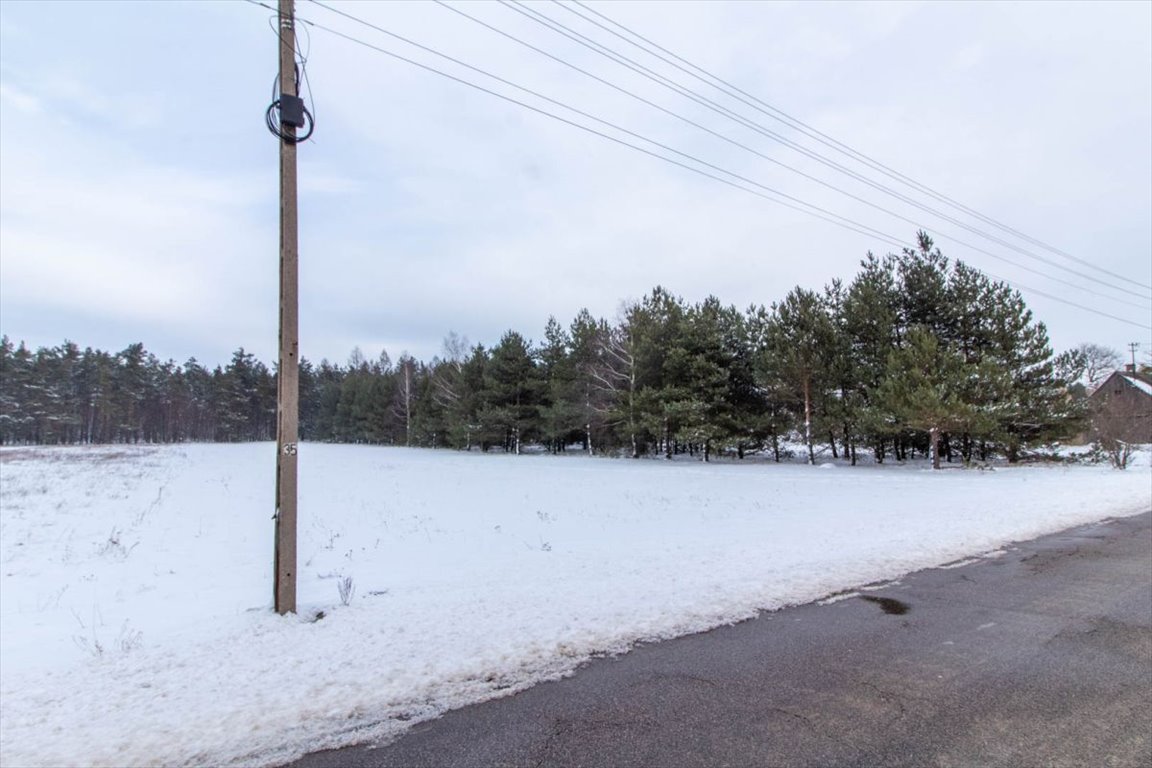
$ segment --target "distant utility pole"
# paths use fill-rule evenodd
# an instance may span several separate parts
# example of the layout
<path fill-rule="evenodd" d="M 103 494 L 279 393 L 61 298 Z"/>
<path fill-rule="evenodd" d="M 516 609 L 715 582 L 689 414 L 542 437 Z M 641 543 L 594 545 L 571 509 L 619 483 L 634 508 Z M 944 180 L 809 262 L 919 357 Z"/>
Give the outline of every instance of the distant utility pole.
<path fill-rule="evenodd" d="M 1131 370 L 1134 374 L 1137 370 L 1136 365 L 1136 350 L 1140 347 L 1139 343 L 1135 342 L 1128 343 L 1131 355 Z"/>
<path fill-rule="evenodd" d="M 279 352 L 277 405 L 277 454 L 275 560 L 274 600 L 276 613 L 283 614 L 296 612 L 297 550 L 297 483 L 298 403 L 298 267 L 296 122 L 285 114 L 290 113 L 289 102 L 299 103 L 295 56 L 294 0 L 279 0 L 279 23 L 280 145 L 280 265 Z"/>

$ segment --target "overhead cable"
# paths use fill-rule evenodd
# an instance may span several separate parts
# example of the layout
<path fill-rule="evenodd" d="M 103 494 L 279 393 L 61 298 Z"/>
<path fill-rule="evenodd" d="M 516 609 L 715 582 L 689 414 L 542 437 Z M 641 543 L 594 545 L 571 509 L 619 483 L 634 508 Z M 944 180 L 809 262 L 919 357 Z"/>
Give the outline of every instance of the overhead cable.
<path fill-rule="evenodd" d="M 990 234 L 868 178 L 797 143 L 757 123 L 599 43 L 534 9 L 526 7 L 518 0 L 498 0 L 501 4 L 565 37 L 666 88 L 828 167 L 845 174 L 870 187 L 1004 247 L 1063 271 L 1148 302 L 1152 301 L 1148 294 L 1133 291 L 1076 270 Z M 825 187 L 923 229 L 932 228 L 761 153 L 656 105 L 632 92 L 609 83 L 610 86 L 763 158 L 775 164 Z M 601 82 L 606 81 L 539 48 L 451 6 L 442 0 L 434 0 L 439 4 L 548 57 L 570 66 Z M 947 234 L 954 242 L 986 255 L 1000 258 L 991 252 Z M 1120 276 L 1121 280 L 1143 287 L 1139 282 Z M 1103 272 L 1108 271 L 1089 265 Z"/>
<path fill-rule="evenodd" d="M 1126 277 L 1039 240 L 955 200 L 826 134 L 709 71 L 702 68 L 639 33 L 596 10 L 580 0 L 570 0 L 571 4 L 553 0 L 557 5 L 710 86 L 834 150 L 918 191 L 1045 250 L 1143 288 L 1152 289 L 1151 285 Z M 670 56 L 674 61 L 653 51 L 572 8 L 571 3 L 597 16 L 646 44 Z"/>
<path fill-rule="evenodd" d="M 859 234 L 877 237 L 895 246 L 904 246 L 905 241 L 803 201 L 796 205 L 780 198 L 780 194 L 774 191 L 769 194 L 645 148 L 485 87 L 322 24 L 297 17 L 298 21 L 374 51 L 482 92 L 623 146 L 656 158 L 777 204 L 803 212 Z M 1039 291 L 1034 292 L 1076 308 L 1141 328 L 1152 328 L 1148 326 L 1059 298 Z M 318 0 L 311 0 L 317 5 L 400 39 L 398 35 L 339 10 L 331 8 Z M 719 167 L 651 140 L 640 137 L 647 142 L 661 147 L 711 168 Z M 723 173 L 758 186 L 764 186 L 728 171 L 719 169 Z M 428 47 L 413 43 L 422 49 L 447 58 L 451 58 Z M 593 119 L 634 136 L 639 135 L 592 117 Z M 466 64 L 462 65 L 504 82 L 509 82 Z M 1018 288 L 1034 290 L 1017 283 Z M 569 110 L 579 113 L 575 108 L 564 106 Z M 248 0 L 254 4 L 263 5 L 256 0 Z M 530 91 L 512 84 L 526 92 Z M 556 101 L 543 96 L 545 100 Z"/>
<path fill-rule="evenodd" d="M 573 112 L 687 159 L 764 190 L 760 192 L 688 164 L 636 145 L 582 124 L 383 48 L 319 23 L 297 17 L 299 21 L 409 64 L 449 79 L 608 140 L 670 163 L 797 211 L 811 215 L 863 235 L 878 237 L 897 247 L 907 245 L 904 241 L 820 207 L 791 196 L 743 176 L 594 116 L 458 60 L 329 6 L 317 0 L 311 0 L 314 4 L 357 21 L 410 44 L 537 97 L 559 105 Z"/>

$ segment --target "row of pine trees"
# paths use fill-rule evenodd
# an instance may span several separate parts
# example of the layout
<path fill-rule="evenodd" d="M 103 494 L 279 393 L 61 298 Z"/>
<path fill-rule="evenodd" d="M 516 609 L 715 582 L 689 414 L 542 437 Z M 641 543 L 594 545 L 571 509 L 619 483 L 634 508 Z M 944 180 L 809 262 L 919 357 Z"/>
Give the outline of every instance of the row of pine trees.
<path fill-rule="evenodd" d="M 855 460 L 859 451 L 882 461 L 918 453 L 952 461 L 1004 456 L 1015 461 L 1027 448 L 1069 436 L 1082 426 L 1082 409 L 1061 375 L 1061 360 L 1052 356 L 1045 328 L 1034 319 L 1018 293 L 960 262 L 949 262 L 922 232 L 918 248 L 879 258 L 869 254 L 849 284 L 836 280 L 819 292 L 797 287 L 776 304 L 739 310 L 712 297 L 692 306 L 659 286 L 608 322 L 583 310 L 565 327 L 551 317 L 539 345 L 510 330 L 491 349 L 449 334 L 442 355 L 424 363 L 407 355 L 368 361 L 357 349 L 345 365 L 300 362 L 301 439 L 518 452 L 527 445 L 629 456 L 691 454 L 706 460 L 717 453 L 787 455 L 786 446 L 800 444 L 811 461 L 818 450 Z M 4 338 L 0 344 L 0 444 L 40 444 L 269 440 L 275 436 L 275 372 L 241 348 L 223 368 L 160 361 L 139 343 L 114 354 L 71 344 L 33 352 Z"/>

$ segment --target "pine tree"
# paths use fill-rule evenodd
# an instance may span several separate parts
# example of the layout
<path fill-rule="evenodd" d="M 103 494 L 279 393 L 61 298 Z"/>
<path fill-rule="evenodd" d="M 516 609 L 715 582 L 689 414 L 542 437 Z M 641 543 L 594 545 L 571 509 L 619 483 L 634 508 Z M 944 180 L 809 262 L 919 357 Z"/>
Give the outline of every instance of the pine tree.
<path fill-rule="evenodd" d="M 502 336 L 500 343 L 493 349 L 483 376 L 482 405 L 479 416 L 486 442 L 502 445 L 505 451 L 519 454 L 524 443 L 533 439 L 539 432 L 539 412 L 537 408 L 542 387 L 528 343 L 520 334 L 510 330 Z"/>
<path fill-rule="evenodd" d="M 465 358 L 451 359 L 438 366 L 435 376 L 435 397 L 444 409 L 445 430 L 449 444 L 469 451 L 478 441 L 484 450 L 488 446 L 481 433 L 480 412 L 484 387 L 484 376 L 490 357 L 484 346 L 477 344 Z"/>
<path fill-rule="evenodd" d="M 222 371 L 217 368 L 218 438 L 227 441 L 250 441 L 271 439 L 275 432 L 275 388 L 271 375 L 265 365 L 240 347 L 233 355 L 229 365 Z"/>
<path fill-rule="evenodd" d="M 142 438 L 144 401 L 146 397 L 148 374 L 147 367 L 147 354 L 142 343 L 136 343 L 130 345 L 117 355 L 117 366 L 114 373 L 112 389 L 112 401 L 116 419 L 117 441 L 130 442 L 137 442 Z"/>
<path fill-rule="evenodd" d="M 117 363 L 113 355 L 103 350 L 90 352 L 86 351 L 82 365 L 82 375 L 87 393 L 85 428 L 87 442 L 107 443 L 117 441 L 118 435 L 114 395 Z M 203 439 L 211 440 L 215 437 L 210 434 Z"/>
<path fill-rule="evenodd" d="M 757 390 L 755 372 L 755 355 L 752 345 L 752 332 L 745 316 L 732 305 L 720 310 L 718 318 L 722 358 L 725 370 L 724 406 L 721 415 L 726 440 L 734 441 L 738 457 L 743 459 L 748 448 L 758 448 L 763 438 L 761 425 L 764 414 L 763 400 Z"/>
<path fill-rule="evenodd" d="M 413 445 L 434 448 L 448 445 L 446 438 L 446 415 L 436 396 L 436 367 L 439 363 L 439 358 L 434 358 L 430 367 L 421 363 L 415 378 L 416 386 L 411 415 L 411 439 Z"/>
<path fill-rule="evenodd" d="M 770 328 L 770 346 L 783 379 L 790 387 L 793 395 L 802 405 L 803 438 L 807 447 L 809 463 L 815 463 L 812 427 L 814 404 L 824 396 L 829 374 L 831 350 L 835 331 L 826 308 L 818 295 L 797 286 L 781 302 L 773 305 L 773 316 Z"/>
<path fill-rule="evenodd" d="M 845 315 L 847 291 L 839 279 L 825 286 L 823 300 L 828 312 L 832 330 L 829 340 L 827 379 L 828 391 L 823 400 L 818 420 L 820 434 L 826 435 L 833 458 L 839 458 L 838 441 L 845 457 L 855 466 L 859 423 L 863 404 L 862 394 L 857 384 L 859 374 Z"/>
<path fill-rule="evenodd" d="M 573 378 L 571 396 L 575 402 L 574 409 L 583 440 L 585 451 L 591 455 L 595 452 L 595 441 L 607 442 L 610 423 L 610 414 L 615 402 L 615 395 L 605 384 L 602 374 L 607 372 L 605 345 L 611 340 L 611 330 L 606 321 L 594 319 L 587 309 L 581 309 L 569 327 L 570 353 L 569 357 Z"/>
<path fill-rule="evenodd" d="M 945 338 L 950 304 L 948 285 L 948 260 L 934 244 L 929 235 L 922 231 L 917 233 L 918 249 L 903 249 L 901 256 L 895 259 L 895 277 L 898 288 L 898 327 L 903 332 L 915 327 L 930 329 Z"/>
<path fill-rule="evenodd" d="M 544 341 L 536 353 L 542 385 L 538 406 L 540 426 L 544 442 L 552 453 L 561 453 L 569 442 L 580 435 L 580 408 L 576 380 L 576 371 L 570 353 L 571 339 L 554 317 L 550 317 L 545 329 Z"/>
<path fill-rule="evenodd" d="M 686 312 L 682 333 L 676 341 L 677 345 L 668 351 L 664 373 L 667 380 L 681 382 L 675 391 L 679 399 L 673 399 L 670 404 L 674 412 L 673 422 L 677 424 L 676 437 L 690 446 L 690 452 L 699 447 L 703 461 L 708 461 L 715 445 L 723 443 L 734 432 L 729 387 L 730 360 L 725 337 L 727 315 L 716 297 L 710 297 Z"/>
<path fill-rule="evenodd" d="M 757 406 L 755 411 L 758 415 L 751 428 L 761 443 L 766 442 L 771 445 L 774 459 L 778 464 L 782 457 L 781 438 L 789 434 L 796 426 L 792 406 L 793 398 L 790 386 L 786 381 L 781 358 L 775 353 L 775 322 L 771 312 L 761 305 L 748 309 L 746 323 L 752 359 L 752 377 Z"/>
<path fill-rule="evenodd" d="M 702 417 L 694 413 L 697 407 L 691 398 L 689 364 L 685 346 L 686 310 L 683 300 L 657 285 L 630 314 L 629 321 L 635 356 L 636 389 L 634 393 L 634 407 L 637 419 L 647 439 L 653 440 L 659 452 L 670 460 L 677 449 L 677 437 Z"/>
<path fill-rule="evenodd" d="M 904 346 L 893 351 L 889 357 L 886 377 L 878 389 L 875 407 L 897 428 L 908 428 L 928 432 L 930 454 L 935 470 L 940 468 L 939 438 L 943 432 L 954 429 L 974 429 L 982 415 L 962 397 L 969 368 L 958 351 L 940 342 L 932 331 L 922 326 L 915 326 L 907 331 Z"/>
<path fill-rule="evenodd" d="M 183 367 L 186 393 L 186 403 L 184 415 L 185 428 L 190 440 L 201 441 L 210 441 L 214 439 L 217 426 L 217 409 L 213 397 L 212 374 L 193 357 L 186 361 Z"/>
<path fill-rule="evenodd" d="M 1017 461 L 1023 449 L 1032 445 L 1070 436 L 1080 427 L 1078 413 L 1069 406 L 1062 381 L 1056 376 L 1046 330 L 1042 323 L 1035 323 L 1020 294 L 1003 283 L 990 285 L 988 314 L 992 325 L 991 344 L 985 358 L 996 367 L 1000 379 L 1005 384 L 996 403 L 996 435 L 1010 463 Z"/>
<path fill-rule="evenodd" d="M 885 458 L 888 436 L 880 424 L 868 424 L 868 417 L 873 396 L 886 376 L 888 355 L 895 348 L 897 337 L 898 292 L 896 288 L 892 259 L 880 260 L 870 253 L 861 264 L 862 268 L 847 288 L 836 314 L 837 329 L 847 347 L 847 359 L 841 359 L 838 364 L 841 387 L 845 381 L 850 382 L 846 410 L 855 423 L 844 427 L 846 432 L 855 431 L 857 437 L 870 443 L 875 461 L 881 464 Z M 854 446 L 849 446 L 851 457 L 855 462 Z"/>

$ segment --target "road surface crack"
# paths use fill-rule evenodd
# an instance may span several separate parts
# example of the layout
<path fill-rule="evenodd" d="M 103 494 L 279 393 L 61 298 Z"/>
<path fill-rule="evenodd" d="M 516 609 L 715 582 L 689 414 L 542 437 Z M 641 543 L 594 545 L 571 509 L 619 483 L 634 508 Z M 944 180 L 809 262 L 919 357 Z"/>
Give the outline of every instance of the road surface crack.
<path fill-rule="evenodd" d="M 896 714 L 886 723 L 884 727 L 892 724 L 899 720 L 903 719 L 907 714 L 908 710 L 904 703 L 904 696 L 881 688 L 873 683 L 865 681 L 860 684 L 875 692 L 884 703 L 890 705 L 894 705 L 896 709 Z"/>
<path fill-rule="evenodd" d="M 850 750 L 857 750 L 857 747 L 827 730 L 818 726 L 805 716 L 782 708 L 772 707 L 767 711 L 779 713 L 800 721 L 805 726 L 817 735 L 834 742 Z"/>

